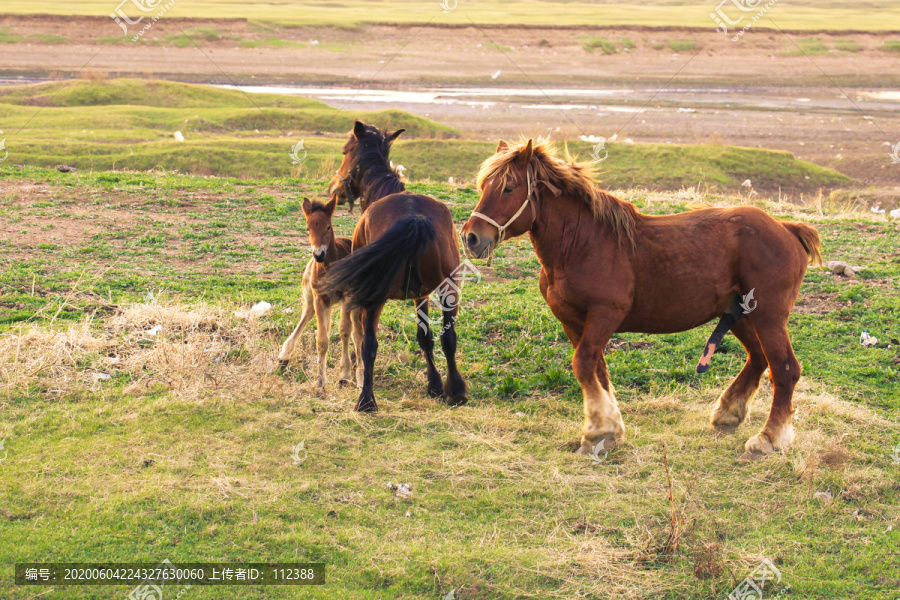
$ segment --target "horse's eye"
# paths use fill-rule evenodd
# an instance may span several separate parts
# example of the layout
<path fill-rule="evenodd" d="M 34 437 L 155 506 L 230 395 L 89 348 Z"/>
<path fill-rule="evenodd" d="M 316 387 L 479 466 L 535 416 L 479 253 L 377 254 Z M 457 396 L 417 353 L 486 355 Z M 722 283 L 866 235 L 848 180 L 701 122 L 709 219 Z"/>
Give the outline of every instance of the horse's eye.
<path fill-rule="evenodd" d="M 509 194 L 513 192 L 514 190 L 514 188 L 510 187 L 505 187 L 503 191 L 504 194 Z"/>

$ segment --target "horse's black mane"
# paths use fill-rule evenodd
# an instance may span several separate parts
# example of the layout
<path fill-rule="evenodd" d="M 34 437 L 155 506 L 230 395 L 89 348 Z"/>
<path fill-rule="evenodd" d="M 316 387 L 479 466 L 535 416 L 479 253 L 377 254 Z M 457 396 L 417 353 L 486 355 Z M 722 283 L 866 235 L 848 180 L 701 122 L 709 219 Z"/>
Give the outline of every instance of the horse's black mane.
<path fill-rule="evenodd" d="M 357 163 L 359 171 L 362 175 L 362 180 L 360 184 L 360 195 L 364 204 L 370 204 L 388 195 L 405 191 L 405 186 L 390 165 L 389 153 L 390 149 L 383 134 L 374 127 L 366 125 L 366 135 L 359 142 L 359 151 Z"/>

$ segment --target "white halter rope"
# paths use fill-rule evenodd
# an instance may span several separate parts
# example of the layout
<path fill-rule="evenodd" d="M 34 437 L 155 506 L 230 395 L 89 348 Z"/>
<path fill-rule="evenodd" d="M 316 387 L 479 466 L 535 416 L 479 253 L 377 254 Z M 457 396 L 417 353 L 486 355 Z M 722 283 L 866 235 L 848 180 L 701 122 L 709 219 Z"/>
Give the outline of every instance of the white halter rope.
<path fill-rule="evenodd" d="M 529 164 L 526 168 L 526 175 L 528 191 L 524 202 L 517 212 L 507 221 L 505 225 L 501 225 L 491 218 L 477 211 L 472 213 L 471 216 L 479 218 L 487 222 L 497 228 L 499 233 L 498 239 L 491 249 L 490 255 L 488 258 L 488 266 L 491 265 L 493 257 L 493 248 L 497 247 L 503 240 L 505 236 L 505 232 L 509 227 L 513 223 L 521 216 L 527 206 L 531 205 L 532 215 L 532 227 L 536 219 L 536 213 L 534 205 L 532 201 L 532 195 L 537 191 L 536 185 L 541 183 L 548 187 L 553 193 L 557 197 L 561 195 L 561 190 L 550 183 L 546 181 L 541 181 L 533 178 L 533 167 Z"/>
<path fill-rule="evenodd" d="M 528 190 L 524 203 L 512 217 L 507 221 L 505 225 L 501 225 L 491 218 L 477 211 L 472 213 L 471 216 L 479 218 L 489 223 L 498 229 L 499 235 L 495 247 L 499 245 L 503 240 L 505 236 L 505 232 L 511 224 L 519 218 L 527 206 L 531 205 L 532 215 L 532 224 L 536 219 L 536 214 L 534 206 L 531 200 L 534 189 L 532 181 L 532 169 L 530 164 L 526 171 Z"/>

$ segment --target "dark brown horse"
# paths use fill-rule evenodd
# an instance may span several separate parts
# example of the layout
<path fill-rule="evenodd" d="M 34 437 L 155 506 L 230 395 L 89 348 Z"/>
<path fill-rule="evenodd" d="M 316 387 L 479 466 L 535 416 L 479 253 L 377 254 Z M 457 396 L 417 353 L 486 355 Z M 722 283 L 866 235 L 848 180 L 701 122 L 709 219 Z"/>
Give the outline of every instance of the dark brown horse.
<path fill-rule="evenodd" d="M 354 325 L 354 341 L 361 355 L 364 367 L 362 389 L 356 407 L 358 411 L 377 411 L 373 390 L 373 369 L 378 345 L 376 335 L 378 322 L 384 305 L 388 299 L 413 300 L 417 307 L 418 339 L 427 363 L 428 392 L 454 406 L 466 402 L 466 385 L 457 367 L 455 355 L 457 344 L 455 324 L 458 307 L 458 295 L 449 302 L 442 302 L 443 324 L 441 343 L 448 365 L 447 381 L 443 384 L 434 362 L 434 338 L 428 318 L 429 296 L 439 287 L 458 286 L 459 247 L 451 214 L 446 206 L 431 197 L 405 192 L 404 185 L 390 166 L 389 155 L 390 146 L 403 130 L 387 134 L 357 121 L 343 150 L 344 157 L 330 190 L 341 200 L 349 201 L 348 193 L 360 197 L 363 214 L 354 232 L 352 254 L 329 269 L 319 288 L 321 292 L 348 295 L 350 308 L 360 309 L 360 317 Z"/>
<path fill-rule="evenodd" d="M 748 359 L 740 374 L 721 395 L 711 417 L 713 427 L 733 432 L 744 420 L 767 366 L 775 391 L 769 417 L 761 431 L 746 442 L 743 458 L 753 458 L 788 448 L 793 439 L 792 394 L 801 372 L 792 348 L 786 325 L 810 259 L 821 263 L 821 245 L 817 232 L 806 224 L 777 221 L 755 207 L 703 209 L 667 217 L 640 214 L 633 205 L 597 188 L 588 165 L 560 159 L 549 142 L 529 142 L 514 146 L 501 142 L 495 155 L 484 163 L 477 179 L 482 198 L 462 231 L 465 249 L 471 256 L 487 257 L 502 240 L 528 233 L 541 263 L 540 290 L 574 347 L 573 369 L 583 391 L 585 420 L 580 452 L 589 454 L 602 440 L 607 448 L 624 440 L 625 428 L 608 375 L 603 351 L 612 334 L 619 332 L 670 333 L 692 329 L 720 316 L 746 348 Z"/>

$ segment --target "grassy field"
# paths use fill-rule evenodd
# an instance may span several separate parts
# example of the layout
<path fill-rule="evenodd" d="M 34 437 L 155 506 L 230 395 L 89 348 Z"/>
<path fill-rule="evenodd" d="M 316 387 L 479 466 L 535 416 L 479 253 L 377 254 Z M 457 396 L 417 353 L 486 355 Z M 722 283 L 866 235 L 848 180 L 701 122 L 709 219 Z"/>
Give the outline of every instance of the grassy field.
<path fill-rule="evenodd" d="M 0 465 L 0 569 L 0 598 L 123 598 L 131 587 L 28 588 L 11 585 L 12 563 L 27 561 L 321 561 L 328 565 L 324 588 L 191 588 L 183 598 L 282 598 L 439 599 L 455 590 L 455 598 L 623 598 L 722 599 L 766 557 L 780 569 L 787 598 L 893 600 L 899 585 L 900 489 L 890 450 L 898 444 L 900 277 L 898 223 L 824 204 L 803 207 L 754 201 L 773 214 L 813 221 L 824 238 L 827 257 L 866 266 L 857 280 L 810 269 L 790 326 L 804 374 L 796 396 L 798 438 L 789 452 L 750 464 L 735 461 L 745 440 L 759 429 L 771 389 L 766 382 L 750 419 L 735 436 L 713 436 L 706 422 L 716 395 L 740 369 L 744 354 L 733 337 L 727 337 L 708 375 L 693 370 L 711 327 L 672 336 L 617 335 L 608 361 L 627 425 L 628 443 L 598 463 L 569 451 L 579 434 L 582 398 L 569 366 L 571 347 L 537 291 L 538 262 L 526 240 L 504 244 L 483 282 L 465 288 L 459 329 L 461 368 L 470 385 L 470 404 L 453 410 L 428 399 L 411 306 L 391 302 L 383 319 L 375 391 L 383 412 L 363 416 L 350 412 L 357 393 L 336 387 L 333 351 L 327 396 L 313 394 L 315 365 L 309 332 L 286 373 L 274 372 L 276 351 L 298 316 L 299 281 L 309 253 L 298 200 L 321 189 L 322 181 L 302 179 L 252 180 L 122 172 L 62 173 L 5 163 L 0 173 L 0 410 L 5 459 Z M 748 200 L 691 191 L 661 194 L 636 189 L 623 194 L 647 213 L 670 213 L 698 202 L 728 206 Z M 459 226 L 478 200 L 472 187 L 418 183 L 410 187 L 448 203 Z M 234 314 L 263 299 L 274 305 L 271 315 L 250 322 Z M 356 220 L 340 209 L 335 228 L 348 235 Z M 388 483 L 411 483 L 412 498 L 399 499 Z M 295 466 L 290 453 L 303 440 L 310 456 Z M 865 328 L 880 341 L 868 350 L 857 341 Z"/>
<path fill-rule="evenodd" d="M 65 164 L 85 170 L 173 170 L 193 174 L 250 177 L 303 176 L 315 178 L 330 177 L 339 163 L 340 151 L 355 117 L 387 129 L 406 128 L 407 132 L 395 146 L 394 161 L 407 166 L 410 179 L 471 181 L 482 161 L 496 149 L 496 142 L 460 140 L 458 131 L 404 111 L 390 110 L 367 113 L 341 112 L 322 103 L 302 98 L 262 94 L 247 96 L 238 91 L 168 82 L 120 79 L 109 81 L 78 81 L 0 88 L 0 105 L 5 113 L 0 121 L 11 163 L 47 167 Z M 850 179 L 836 171 L 795 159 L 790 153 L 728 146 L 609 143 L 607 160 L 601 164 L 602 180 L 610 187 L 640 186 L 673 190 L 700 184 L 735 192 L 747 178 L 761 191 L 800 194 L 849 185 Z M 307 153 L 305 161 L 295 166 L 288 152 L 302 139 Z M 587 159 L 593 145 L 575 140 L 568 145 L 573 153 Z M 187 141 L 176 142 L 173 132 L 181 130 Z"/>
<path fill-rule="evenodd" d="M 306 24 L 352 26 L 364 23 L 424 23 L 469 24 L 473 21 L 480 24 L 573 25 L 628 25 L 713 27 L 709 14 L 717 6 L 689 0 L 660 0 L 637 3 L 555 0 L 509 0 L 494 2 L 448 1 L 451 12 L 444 12 L 439 0 L 351 0 L 336 4 L 310 1 L 278 2 L 267 0 L 247 0 L 243 2 L 216 0 L 195 0 L 176 3 L 166 14 L 171 17 L 216 18 L 240 18 L 289 24 Z M 801 0 L 789 3 L 776 3 L 765 16 L 774 19 L 781 28 L 813 30 L 862 30 L 879 31 L 900 29 L 900 8 L 887 0 L 866 1 L 858 8 L 847 8 L 847 2 Z M 109 3 L 101 0 L 85 0 L 77 3 L 55 0 L 32 2 L 10 0 L 3 3 L 2 13 L 108 16 L 111 10 Z M 771 27 L 767 18 L 760 26 Z"/>

